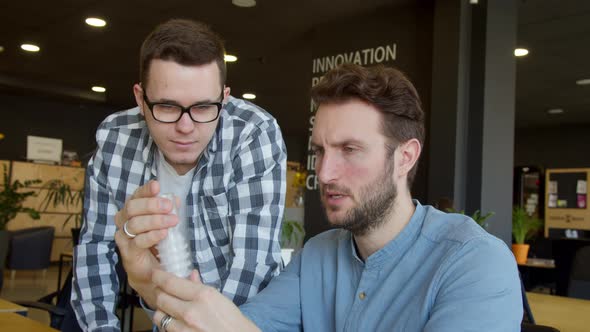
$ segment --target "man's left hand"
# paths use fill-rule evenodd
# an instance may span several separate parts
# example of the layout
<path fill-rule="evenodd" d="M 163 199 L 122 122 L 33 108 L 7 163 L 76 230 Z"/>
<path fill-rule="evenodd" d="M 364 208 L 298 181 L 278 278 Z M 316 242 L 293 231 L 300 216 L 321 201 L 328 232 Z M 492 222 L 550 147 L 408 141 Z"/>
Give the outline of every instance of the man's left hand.
<path fill-rule="evenodd" d="M 156 304 L 158 309 L 153 318 L 154 323 L 163 331 L 160 324 L 165 315 L 170 315 L 172 319 L 164 330 L 170 332 L 183 331 L 221 332 L 226 331 L 261 331 L 241 313 L 237 306 L 214 288 L 204 285 L 201 281 L 198 271 L 194 270 L 191 274 L 190 280 L 177 277 L 170 273 L 157 269 L 152 273 L 152 280 L 156 286 Z"/>

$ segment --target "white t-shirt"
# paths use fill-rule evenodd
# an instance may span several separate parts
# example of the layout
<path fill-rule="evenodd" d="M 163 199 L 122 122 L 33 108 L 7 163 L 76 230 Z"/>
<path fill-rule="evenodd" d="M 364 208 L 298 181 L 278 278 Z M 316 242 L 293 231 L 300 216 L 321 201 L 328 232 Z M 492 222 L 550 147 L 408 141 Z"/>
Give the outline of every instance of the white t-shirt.
<path fill-rule="evenodd" d="M 177 210 L 178 211 L 179 223 L 177 227 L 183 227 L 183 234 L 187 234 L 188 228 L 186 213 L 187 206 L 186 203 L 186 198 L 191 187 L 193 175 L 196 168 L 196 166 L 183 175 L 179 175 L 176 171 L 166 160 L 161 151 L 159 150 L 156 158 L 157 160 L 158 180 L 160 185 L 160 194 L 168 193 L 172 193 L 181 200 Z"/>

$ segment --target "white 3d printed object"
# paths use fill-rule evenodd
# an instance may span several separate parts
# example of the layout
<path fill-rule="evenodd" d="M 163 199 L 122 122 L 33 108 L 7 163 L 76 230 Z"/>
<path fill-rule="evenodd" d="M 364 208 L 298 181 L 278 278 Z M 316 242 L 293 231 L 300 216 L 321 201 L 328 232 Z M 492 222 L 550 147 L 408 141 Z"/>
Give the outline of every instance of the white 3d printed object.
<path fill-rule="evenodd" d="M 172 273 L 179 277 L 185 278 L 189 278 L 192 268 L 192 264 L 190 256 L 190 249 L 186 238 L 182 231 L 181 222 L 177 225 L 168 229 L 168 234 L 157 246 L 161 266 L 168 272 Z M 178 215 L 176 204 L 176 198 L 174 194 L 166 193 L 158 196 L 171 200 L 173 204 L 173 208 L 170 214 Z"/>

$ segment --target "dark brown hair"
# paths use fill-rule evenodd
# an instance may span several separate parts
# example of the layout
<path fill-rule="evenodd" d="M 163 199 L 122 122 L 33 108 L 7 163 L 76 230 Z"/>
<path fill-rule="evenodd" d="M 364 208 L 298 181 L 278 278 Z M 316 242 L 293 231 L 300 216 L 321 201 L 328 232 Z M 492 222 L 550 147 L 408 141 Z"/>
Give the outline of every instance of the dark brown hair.
<path fill-rule="evenodd" d="M 317 85 L 313 87 L 311 93 L 313 101 L 319 106 L 323 103 L 343 103 L 352 99 L 359 99 L 371 105 L 380 111 L 383 117 L 382 132 L 389 140 L 387 149 L 391 157 L 399 144 L 415 138 L 423 145 L 425 133 L 424 124 L 424 115 L 418 93 L 413 85 L 402 72 L 394 68 L 382 66 L 364 67 L 352 64 L 344 64 L 326 73 Z M 408 174 L 408 186 L 411 186 L 417 170 L 418 162 Z"/>
<path fill-rule="evenodd" d="M 181 65 L 188 66 L 198 66 L 208 64 L 215 60 L 220 70 L 220 81 L 223 87 L 226 79 L 226 68 L 224 58 L 225 51 L 222 39 L 206 25 L 200 22 L 181 19 L 173 19 L 159 25 L 147 36 L 142 45 L 140 53 L 140 80 L 145 88 L 147 84 L 151 61 L 155 59 L 166 60 L 171 60 Z"/>

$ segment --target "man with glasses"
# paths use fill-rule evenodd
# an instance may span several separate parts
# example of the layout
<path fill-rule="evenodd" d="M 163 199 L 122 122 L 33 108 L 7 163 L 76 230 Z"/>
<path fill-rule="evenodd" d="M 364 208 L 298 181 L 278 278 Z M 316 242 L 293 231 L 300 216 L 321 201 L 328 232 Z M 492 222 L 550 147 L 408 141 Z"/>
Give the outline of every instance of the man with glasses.
<path fill-rule="evenodd" d="M 87 168 L 83 226 L 79 244 L 75 249 L 75 273 L 72 303 L 83 330 L 120 330 L 115 312 L 119 283 L 115 267 L 120 258 L 127 273 L 129 285 L 138 292 L 147 308 L 155 308 L 155 286 L 151 280 L 153 270 L 159 267 L 157 252 L 154 248 L 166 236 L 168 227 L 179 226 L 188 239 L 193 267 L 200 272 L 202 281 L 218 290 L 238 305 L 263 289 L 278 272 L 280 257 L 279 234 L 285 199 L 286 153 L 281 133 L 275 119 L 265 111 L 252 104 L 230 96 L 230 90 L 225 85 L 226 72 L 223 46 L 219 37 L 203 24 L 185 20 L 171 20 L 157 27 L 143 43 L 140 55 L 140 83 L 134 86 L 133 90 L 138 107 L 111 115 L 98 128 L 96 136 L 98 148 Z M 171 192 L 177 196 L 178 216 L 170 215 L 173 202 L 157 195 Z"/>

